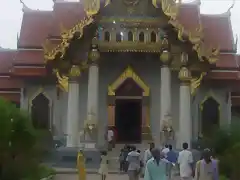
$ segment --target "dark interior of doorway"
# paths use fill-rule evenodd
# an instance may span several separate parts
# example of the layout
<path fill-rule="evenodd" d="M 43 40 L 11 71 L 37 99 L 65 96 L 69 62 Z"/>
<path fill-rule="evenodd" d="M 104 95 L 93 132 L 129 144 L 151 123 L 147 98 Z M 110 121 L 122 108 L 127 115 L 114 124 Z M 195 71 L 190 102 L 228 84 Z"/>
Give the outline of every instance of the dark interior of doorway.
<path fill-rule="evenodd" d="M 219 120 L 220 116 L 219 109 L 219 105 L 217 101 L 214 98 L 210 97 L 203 103 L 202 116 L 201 120 L 202 124 L 202 134 L 205 136 L 211 136 L 219 126 Z"/>
<path fill-rule="evenodd" d="M 120 143 L 140 143 L 141 141 L 141 130 L 142 104 L 141 100 L 135 99 L 117 99 L 116 101 L 115 118 L 115 122 L 117 133 L 117 142 Z"/>

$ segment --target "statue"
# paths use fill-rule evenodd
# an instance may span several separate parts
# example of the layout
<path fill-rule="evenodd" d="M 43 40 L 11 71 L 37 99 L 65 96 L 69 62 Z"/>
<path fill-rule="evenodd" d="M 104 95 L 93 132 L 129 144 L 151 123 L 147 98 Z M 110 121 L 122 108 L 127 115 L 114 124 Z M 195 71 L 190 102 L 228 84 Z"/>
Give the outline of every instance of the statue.
<path fill-rule="evenodd" d="M 162 140 L 164 144 L 168 144 L 170 140 L 173 140 L 174 138 L 174 133 L 172 125 L 172 117 L 170 113 L 167 113 L 164 117 L 164 119 L 162 123 L 162 137 L 164 138 L 161 138 L 161 142 Z"/>

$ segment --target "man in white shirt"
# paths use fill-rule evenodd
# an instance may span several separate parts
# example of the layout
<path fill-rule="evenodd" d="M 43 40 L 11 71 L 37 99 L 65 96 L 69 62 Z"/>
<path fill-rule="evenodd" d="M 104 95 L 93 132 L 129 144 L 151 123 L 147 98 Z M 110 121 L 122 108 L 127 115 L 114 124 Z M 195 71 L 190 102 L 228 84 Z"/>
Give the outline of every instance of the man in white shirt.
<path fill-rule="evenodd" d="M 169 149 L 168 145 L 165 145 L 165 146 L 162 151 L 163 155 L 164 153 L 165 159 L 167 156 L 168 151 L 169 153 Z"/>
<path fill-rule="evenodd" d="M 188 145 L 187 143 L 183 143 L 183 149 L 180 153 L 179 151 L 178 161 L 180 172 L 180 174 L 181 180 L 192 180 L 193 176 L 193 156 L 191 151 L 187 150 L 188 149 Z"/>

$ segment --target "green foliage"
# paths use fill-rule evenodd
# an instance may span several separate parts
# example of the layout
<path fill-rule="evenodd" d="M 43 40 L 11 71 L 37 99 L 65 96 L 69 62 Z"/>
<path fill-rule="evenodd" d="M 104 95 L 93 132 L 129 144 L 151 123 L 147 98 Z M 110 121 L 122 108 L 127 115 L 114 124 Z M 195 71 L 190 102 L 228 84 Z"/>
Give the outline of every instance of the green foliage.
<path fill-rule="evenodd" d="M 32 174 L 38 174 L 39 170 L 39 161 L 41 157 L 40 155 L 41 150 L 37 144 L 39 140 L 37 135 L 37 131 L 32 126 L 31 120 L 27 114 L 23 112 L 14 105 L 9 102 L 7 102 L 0 98 L 0 179 L 9 180 L 19 180 Z"/>
<path fill-rule="evenodd" d="M 229 126 L 224 126 L 226 127 L 217 130 L 213 133 L 212 137 L 204 138 L 204 147 L 208 147 L 213 149 L 217 157 L 220 161 L 220 172 L 225 175 L 232 178 L 234 180 L 235 180 L 236 176 L 237 178 L 240 177 L 240 173 L 239 169 L 240 165 L 240 123 L 233 123 Z"/>

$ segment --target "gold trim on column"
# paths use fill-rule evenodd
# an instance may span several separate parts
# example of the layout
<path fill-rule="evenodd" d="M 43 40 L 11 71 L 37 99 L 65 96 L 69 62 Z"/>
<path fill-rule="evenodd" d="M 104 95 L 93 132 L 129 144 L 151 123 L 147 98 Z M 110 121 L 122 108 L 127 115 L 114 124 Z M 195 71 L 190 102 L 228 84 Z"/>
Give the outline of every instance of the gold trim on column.
<path fill-rule="evenodd" d="M 110 105 L 109 107 L 108 105 L 108 126 L 115 126 L 115 106 Z"/>
<path fill-rule="evenodd" d="M 115 92 L 118 88 L 121 85 L 129 78 L 131 78 L 143 91 L 142 95 L 145 96 L 149 96 L 150 94 L 150 89 L 145 83 L 133 70 L 129 65 L 124 72 L 116 79 L 116 81 L 111 84 L 108 88 L 108 95 L 111 96 L 115 96 Z"/>

